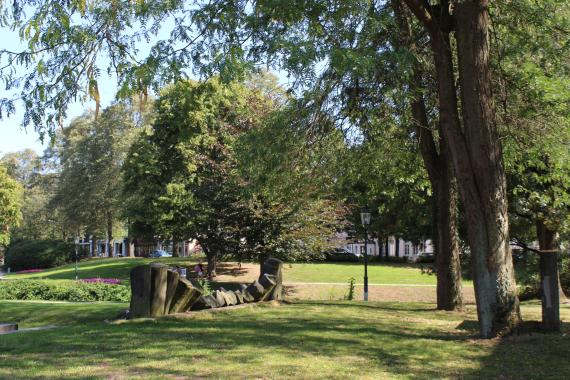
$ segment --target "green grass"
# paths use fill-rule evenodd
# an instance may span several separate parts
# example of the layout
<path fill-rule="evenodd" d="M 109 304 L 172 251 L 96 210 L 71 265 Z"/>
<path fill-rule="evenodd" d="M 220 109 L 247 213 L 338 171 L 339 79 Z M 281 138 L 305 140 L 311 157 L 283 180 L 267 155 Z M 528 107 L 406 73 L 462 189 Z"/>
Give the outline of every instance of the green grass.
<path fill-rule="evenodd" d="M 130 271 L 133 267 L 154 262 L 159 262 L 171 265 L 186 265 L 191 266 L 197 259 L 185 258 L 162 258 L 158 259 L 138 258 L 106 258 L 104 259 L 93 259 L 85 260 L 80 262 L 78 268 L 80 278 L 115 278 L 123 280 L 128 280 Z M 7 274 L 6 279 L 50 279 L 54 280 L 75 279 L 75 264 L 69 264 L 64 266 L 48 269 L 41 272 L 24 274 Z"/>
<path fill-rule="evenodd" d="M 220 378 L 361 379 L 482 379 L 561 379 L 570 377 L 570 340 L 567 335 L 557 334 L 548 335 L 538 334 L 485 341 L 474 339 L 476 314 L 472 307 L 461 313 L 436 312 L 430 303 L 381 303 L 304 301 L 278 307 L 262 306 L 251 309 L 235 309 L 217 313 L 203 312 L 184 319 L 165 319 L 157 321 L 131 321 L 120 324 L 108 324 L 102 321 L 119 313 L 126 306 L 122 304 L 74 304 L 0 301 L 0 321 L 18 321 L 24 326 L 55 323 L 66 326 L 58 329 L 0 336 L 0 378 L 13 379 L 67 378 L 82 379 L 107 378 L 168 379 L 191 378 Z M 537 304 L 527 304 L 522 307 L 525 318 L 536 319 L 541 313 Z M 570 309 L 564 306 L 561 317 L 567 322 L 570 318 Z M 565 325 L 564 334 L 570 332 Z"/>
<path fill-rule="evenodd" d="M 347 283 L 350 277 L 354 277 L 358 283 L 362 283 L 363 271 L 363 263 L 312 263 L 304 264 L 284 264 L 284 282 L 302 282 Z M 199 260 L 195 258 L 168 258 L 156 259 L 134 258 L 113 258 L 109 259 L 93 259 L 80 262 L 79 267 L 80 278 L 100 277 L 105 278 L 116 278 L 128 281 L 130 271 L 134 266 L 155 262 L 159 262 L 171 265 L 179 265 L 192 267 Z M 382 264 L 369 264 L 369 282 L 381 284 L 409 284 L 436 285 L 436 275 L 421 274 L 419 265 L 403 264 Z M 61 280 L 75 278 L 74 263 L 36 273 L 24 274 L 13 274 L 7 275 L 7 279 L 23 279 L 27 278 Z"/>
<path fill-rule="evenodd" d="M 347 283 L 352 276 L 356 279 L 356 283 L 360 284 L 363 280 L 364 266 L 362 263 L 315 263 L 305 264 L 301 263 L 291 265 L 285 264 L 284 269 L 284 280 L 287 282 L 312 282 L 335 283 Z M 368 271 L 369 283 L 386 284 L 408 284 L 435 285 L 437 280 L 436 275 L 432 275 L 422 274 L 419 265 L 403 264 L 376 263 L 368 265 Z"/>

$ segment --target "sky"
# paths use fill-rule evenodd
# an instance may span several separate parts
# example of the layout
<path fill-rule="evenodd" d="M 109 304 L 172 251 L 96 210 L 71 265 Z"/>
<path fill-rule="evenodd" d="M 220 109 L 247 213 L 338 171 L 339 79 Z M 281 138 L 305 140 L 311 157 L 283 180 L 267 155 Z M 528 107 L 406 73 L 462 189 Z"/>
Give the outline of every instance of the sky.
<path fill-rule="evenodd" d="M 16 112 L 9 117 L 4 116 L 0 121 L 0 156 L 6 153 L 11 152 L 20 151 L 26 149 L 32 149 L 41 154 L 49 145 L 49 138 L 47 135 L 43 144 L 39 138 L 39 134 L 31 126 L 24 130 L 21 125 L 24 113 L 24 107 L 20 104 L 16 104 Z M 98 81 L 98 85 L 101 99 L 101 107 L 103 108 L 111 104 L 115 97 L 117 87 L 115 78 L 108 77 L 106 73 L 102 73 Z M 24 50 L 25 44 L 22 43 L 17 33 L 5 28 L 0 28 L 0 50 L 19 51 Z M 95 101 L 89 101 L 85 103 L 78 102 L 71 104 L 67 111 L 67 118 L 63 121 L 66 126 L 72 119 L 81 115 L 86 110 L 95 108 Z M 106 68 L 108 60 L 104 57 L 101 57 L 100 68 Z M 7 97 L 4 87 L 0 87 L 0 97 Z M 148 50 L 143 47 L 142 52 L 144 55 Z M 165 29 L 170 29 L 168 23 Z M 1 59 L 0 64 L 6 64 Z"/>
<path fill-rule="evenodd" d="M 15 113 L 0 120 L 0 155 L 10 152 L 20 151 L 26 149 L 32 149 L 41 154 L 45 148 L 49 147 L 49 138 L 47 135 L 43 143 L 39 140 L 39 135 L 31 126 L 25 129 L 21 126 L 24 113 L 24 109 L 21 104 L 17 104 Z M 101 98 L 101 106 L 106 107 L 114 100 L 114 96 L 117 88 L 115 78 L 107 78 L 106 74 L 102 74 L 99 82 L 99 86 Z M 0 39 L 0 49 L 5 49 L 15 51 L 24 50 L 17 34 L 4 28 L 0 28 L 0 32 L 4 36 L 8 35 L 10 37 Z M 95 101 L 90 101 L 85 103 L 78 102 L 71 104 L 67 112 L 68 116 L 64 122 L 65 126 L 74 118 L 81 115 L 86 110 L 95 107 Z M 5 91 L 1 87 L 0 91 Z"/>
<path fill-rule="evenodd" d="M 11 152 L 20 151 L 26 149 L 32 149 L 41 154 L 45 148 L 49 147 L 49 137 L 46 135 L 46 141 L 40 142 L 38 133 L 31 126 L 24 130 L 21 125 L 23 119 L 24 111 L 22 104 L 17 104 L 15 113 L 9 117 L 0 120 L 0 156 L 6 153 Z M 117 88 L 115 77 L 109 77 L 105 72 L 109 61 L 105 56 L 98 59 L 98 66 L 103 69 L 101 75 L 98 80 L 98 86 L 101 99 L 101 107 L 104 108 L 111 104 L 114 100 Z M 13 32 L 6 28 L 0 28 L 0 50 L 4 49 L 12 51 L 23 51 L 24 47 L 17 33 Z M 139 58 L 146 57 L 152 45 L 159 39 L 167 39 L 174 24 L 173 19 L 167 19 L 163 24 L 158 36 L 152 38 L 148 44 L 140 45 L 137 46 Z M 63 124 L 67 126 L 72 119 L 83 114 L 86 109 L 95 109 L 95 101 L 89 101 L 83 104 L 79 102 L 70 105 L 67 111 L 67 117 Z M 287 85 L 288 81 L 284 73 L 275 72 L 281 85 Z M 10 94 L 6 94 L 4 89 L 0 86 L 0 97 L 4 97 L 13 96 Z M 0 65 L 5 63 L 0 58 Z"/>

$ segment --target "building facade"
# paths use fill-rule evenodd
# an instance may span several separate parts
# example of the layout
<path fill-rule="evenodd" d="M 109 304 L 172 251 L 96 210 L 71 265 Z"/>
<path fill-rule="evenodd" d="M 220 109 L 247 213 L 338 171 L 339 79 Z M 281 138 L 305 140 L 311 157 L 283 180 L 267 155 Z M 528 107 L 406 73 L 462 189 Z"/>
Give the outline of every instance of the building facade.
<path fill-rule="evenodd" d="M 422 256 L 433 255 L 434 251 L 434 248 L 431 240 L 426 240 L 416 244 L 397 237 L 392 236 L 383 241 L 379 241 L 377 238 L 368 240 L 367 246 L 368 256 L 398 257 L 407 258 L 408 260 L 413 262 L 418 260 Z M 342 247 L 353 254 L 362 255 L 364 254 L 365 245 L 363 240 L 354 240 L 348 242 Z"/>

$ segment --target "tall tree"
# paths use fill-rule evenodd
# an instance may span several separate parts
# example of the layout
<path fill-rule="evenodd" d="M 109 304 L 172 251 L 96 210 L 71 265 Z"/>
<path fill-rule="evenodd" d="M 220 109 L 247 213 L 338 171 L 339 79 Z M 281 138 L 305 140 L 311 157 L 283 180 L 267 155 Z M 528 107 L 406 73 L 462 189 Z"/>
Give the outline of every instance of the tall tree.
<path fill-rule="evenodd" d="M 412 118 L 424 163 L 429 176 L 434 195 L 433 208 L 435 226 L 436 258 L 437 274 L 438 278 L 437 287 L 437 309 L 452 310 L 462 307 L 462 294 L 461 271 L 458 231 L 457 208 L 457 196 L 455 180 L 450 159 L 450 153 L 446 138 L 441 128 L 442 124 L 440 120 L 431 121 L 424 98 L 428 92 L 425 84 L 432 76 L 425 73 L 426 69 L 420 64 L 419 57 L 422 53 L 415 42 L 419 38 L 413 34 L 409 19 L 408 13 L 399 0 L 393 0 L 392 5 L 400 32 L 400 49 L 407 49 L 415 56 L 409 77 L 408 86 L 412 100 L 411 105 Z"/>
<path fill-rule="evenodd" d="M 9 176 L 6 168 L 0 164 L 0 242 L 0 246 L 7 246 L 10 241 L 10 235 L 11 229 L 19 224 L 21 220 L 22 195 L 23 191 L 22 186 L 15 180 Z"/>
<path fill-rule="evenodd" d="M 509 242 L 506 181 L 502 158 L 502 152 L 495 117 L 495 107 L 491 89 L 489 1 L 485 0 L 470 0 L 457 3 L 442 1 L 435 5 L 415 0 L 404 0 L 428 34 L 436 68 L 441 129 L 448 145 L 464 208 L 468 242 L 472 253 L 474 281 L 481 336 L 486 338 L 513 331 L 521 320 Z M 457 50 L 459 80 L 457 89 L 453 56 L 453 45 L 450 37 L 452 30 L 455 34 Z M 458 92 L 461 100 L 461 119 L 459 111 Z"/>
<path fill-rule="evenodd" d="M 114 255 L 114 232 L 121 227 L 119 202 L 122 184 L 121 169 L 137 128 L 138 111 L 125 104 L 117 103 L 105 109 L 97 119 L 93 114 L 87 114 L 73 121 L 64 131 L 58 153 L 61 166 L 61 170 L 58 189 L 52 203 L 61 210 L 74 234 L 83 233 L 96 237 L 104 234 L 107 238 L 107 252 L 110 257 Z"/>
<path fill-rule="evenodd" d="M 55 190 L 57 175 L 54 166 L 47 157 L 40 157 L 34 150 L 25 150 L 18 152 L 5 154 L 0 160 L 7 167 L 8 173 L 22 185 L 24 190 L 24 199 L 22 207 L 22 223 L 11 231 L 14 237 L 22 239 L 61 239 L 65 234 L 58 211 L 48 206 Z"/>
<path fill-rule="evenodd" d="M 385 8 L 385 3 L 358 0 L 327 3 L 306 1 L 285 4 L 272 1 L 237 2 L 221 1 L 193 4 L 182 2 L 128 2 L 104 1 L 88 7 L 85 2 L 73 1 L 63 4 L 56 0 L 46 1 L 40 9 L 33 0 L 3 6 L 2 10 L 10 9 L 6 18 L 13 28 L 20 29 L 31 45 L 24 52 L 3 52 L 7 60 L 25 62 L 36 70 L 28 73 L 23 97 L 27 106 L 26 122 L 41 126 L 44 119 L 53 126 L 72 98 L 87 87 L 86 95 L 97 99 L 98 54 L 105 53 L 113 57 L 108 69 L 118 74 L 123 95 L 130 88 L 143 94 L 151 84 L 162 83 L 186 75 L 185 69 L 192 65 L 200 75 L 218 71 L 223 76 L 240 75 L 262 62 L 288 70 L 301 89 L 315 85 L 322 93 L 334 94 L 315 98 L 313 103 L 330 106 L 329 110 L 339 109 L 335 104 L 341 97 L 343 83 L 354 82 L 369 72 L 385 76 L 391 69 L 379 60 L 387 52 L 386 17 L 375 18 L 376 10 Z M 474 258 L 474 275 L 481 336 L 489 337 L 510 331 L 520 322 L 520 316 L 509 246 L 506 188 L 500 140 L 497 132 L 496 111 L 491 89 L 493 76 L 490 69 L 489 0 L 438 1 L 403 0 L 427 33 L 435 65 L 439 117 L 443 137 L 447 140 L 460 195 L 465 208 L 469 246 Z M 140 59 L 131 48 L 140 36 L 156 35 L 166 15 L 176 18 L 170 40 L 157 42 L 146 59 Z M 9 86 L 17 85 L 20 80 L 8 65 L 3 72 Z M 0 104 L 2 111 L 13 111 L 13 101 L 5 98 Z M 359 36 L 371 31 L 374 38 L 363 44 Z M 143 20 L 141 30 L 129 29 L 136 20 Z M 76 26 L 74 17 L 81 15 L 81 22 Z M 43 53 L 45 60 L 32 61 Z M 24 16 L 24 9 L 32 15 L 27 20 Z"/>

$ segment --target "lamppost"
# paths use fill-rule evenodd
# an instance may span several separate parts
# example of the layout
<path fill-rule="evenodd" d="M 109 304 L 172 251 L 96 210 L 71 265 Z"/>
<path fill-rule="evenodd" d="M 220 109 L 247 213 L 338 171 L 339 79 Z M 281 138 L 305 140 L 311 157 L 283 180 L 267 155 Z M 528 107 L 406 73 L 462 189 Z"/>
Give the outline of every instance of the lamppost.
<path fill-rule="evenodd" d="M 368 301 L 368 274 L 367 270 L 368 264 L 367 243 L 368 235 L 368 227 L 371 221 L 371 214 L 369 211 L 367 205 L 362 209 L 361 216 L 361 222 L 363 226 L 365 231 L 364 248 L 365 269 L 364 276 L 364 301 Z"/>

